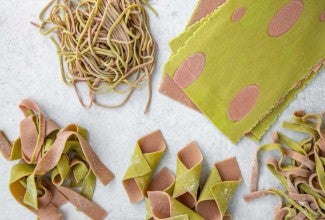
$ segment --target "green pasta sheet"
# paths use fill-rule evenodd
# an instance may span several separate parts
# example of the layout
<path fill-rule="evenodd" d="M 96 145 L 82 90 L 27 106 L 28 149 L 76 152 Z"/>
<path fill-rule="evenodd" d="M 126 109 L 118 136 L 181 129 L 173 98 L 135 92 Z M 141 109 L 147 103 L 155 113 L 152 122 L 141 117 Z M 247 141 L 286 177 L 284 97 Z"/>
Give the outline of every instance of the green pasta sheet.
<path fill-rule="evenodd" d="M 166 145 L 163 137 L 160 131 L 156 131 L 140 139 L 137 143 L 128 167 L 123 179 L 123 184 L 126 191 L 129 197 L 131 203 L 139 202 L 143 199 L 146 193 L 147 188 L 151 180 L 152 176 L 162 157 L 166 148 Z"/>
<path fill-rule="evenodd" d="M 274 107 L 272 111 L 252 129 L 248 136 L 248 137 L 257 142 L 262 138 L 265 133 L 275 121 L 280 113 L 284 110 L 287 106 L 296 96 L 299 91 L 300 91 L 316 76 L 317 72 L 312 72 L 310 76 L 307 77 L 301 81 L 301 85 L 296 87 L 289 92 L 285 98 L 283 98 L 283 102 Z M 225 1 L 223 0 L 216 0 L 212 3 L 210 3 L 214 1 L 203 0 L 199 0 L 195 10 L 188 23 L 186 30 L 178 36 L 171 40 L 169 44 L 173 54 L 177 53 L 177 50 L 186 44 L 187 41 L 210 17 L 210 13 L 206 14 L 200 14 L 205 17 L 194 23 L 193 22 L 198 9 L 206 7 L 209 3 L 215 6 L 213 13 L 219 13 L 216 11 L 214 11 L 219 9 Z M 210 12 L 213 10 L 207 10 L 204 12 Z"/>
<path fill-rule="evenodd" d="M 226 1 L 227 0 L 199 0 L 186 26 L 186 28 L 184 32 L 183 32 L 178 36 L 171 40 L 169 44 L 170 48 L 174 54 L 179 48 L 180 48 L 184 45 L 188 38 L 190 38 L 199 28 L 206 20 L 211 13 L 216 10 L 223 5 Z"/>
<path fill-rule="evenodd" d="M 252 134 L 258 140 L 274 121 L 278 115 L 294 97 L 296 93 L 312 79 L 321 68 L 324 61 L 325 49 L 323 42 L 325 35 L 325 23 L 321 21 L 320 17 L 325 7 L 325 2 L 316 0 L 303 1 L 303 8 L 300 15 L 288 30 L 278 36 L 272 32 L 268 31 L 274 22 L 276 16 L 289 4 L 301 4 L 294 1 L 257 1 L 229 0 L 195 26 L 189 28 L 194 30 L 185 42 L 170 59 L 166 64 L 164 72 L 173 78 L 186 94 L 205 115 L 233 142 L 237 142 L 246 134 Z M 230 117 L 230 109 L 232 104 L 236 105 L 235 113 L 242 110 L 240 100 L 236 100 L 239 93 L 244 90 L 247 96 L 252 95 L 244 89 L 252 87 L 253 85 L 257 91 L 255 103 L 249 110 L 239 118 Z M 247 10 L 239 21 L 231 20 L 235 11 L 243 7 Z"/>
<path fill-rule="evenodd" d="M 167 193 L 163 192 L 155 191 L 151 191 L 153 192 L 148 192 L 148 195 L 150 206 L 151 207 L 154 219 L 175 220 L 203 220 L 204 218 L 199 215 L 189 208 L 180 202 L 168 195 Z"/>
<path fill-rule="evenodd" d="M 173 198 L 175 198 L 191 209 L 194 208 L 197 201 L 197 196 L 200 183 L 201 169 L 202 167 L 203 157 L 198 147 L 194 141 L 188 145 L 178 152 L 176 174 L 176 180 L 174 189 L 173 194 Z"/>

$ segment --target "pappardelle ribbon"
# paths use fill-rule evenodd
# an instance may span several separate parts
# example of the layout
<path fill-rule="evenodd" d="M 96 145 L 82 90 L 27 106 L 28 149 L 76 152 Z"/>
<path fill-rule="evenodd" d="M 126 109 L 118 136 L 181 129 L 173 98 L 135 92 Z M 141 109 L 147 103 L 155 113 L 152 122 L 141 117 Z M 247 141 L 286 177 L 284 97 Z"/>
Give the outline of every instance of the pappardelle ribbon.
<path fill-rule="evenodd" d="M 166 167 L 165 167 L 153 178 L 148 187 L 147 192 L 154 191 L 160 191 L 165 192 L 169 195 L 171 196 L 173 192 L 175 183 L 175 178 L 171 171 Z M 151 210 L 150 203 L 148 198 L 145 198 L 146 212 L 146 220 L 152 220 L 153 218 L 152 212 Z"/>
<path fill-rule="evenodd" d="M 231 215 L 226 213 L 230 202 L 234 193 L 241 182 L 242 178 L 239 166 L 237 162 L 236 158 L 233 157 L 216 163 L 212 168 L 209 176 L 207 180 L 199 197 L 198 201 L 196 205 L 196 210 L 198 214 L 209 220 L 216 220 L 231 219 Z"/>
<path fill-rule="evenodd" d="M 166 148 L 166 144 L 162 135 L 161 131 L 156 131 L 152 133 L 145 136 L 138 140 L 137 144 L 134 151 L 128 168 L 123 179 L 123 184 L 128 196 L 131 203 L 139 202 L 139 201 L 143 200 L 146 194 L 147 188 L 150 182 L 154 172 L 160 160 L 163 155 Z"/>
<path fill-rule="evenodd" d="M 200 182 L 201 171 L 203 159 L 203 157 L 198 147 L 194 141 L 179 151 L 177 155 L 177 159 L 176 180 L 173 195 L 173 197 L 191 209 L 194 208 L 197 201 L 197 196 L 199 188 Z"/>
<path fill-rule="evenodd" d="M 0 134 L 0 141 L 1 151 L 5 158 L 12 160 L 16 160 L 20 159 L 20 162 L 12 167 L 9 185 L 10 190 L 15 199 L 21 204 L 33 212 L 41 219 L 63 219 L 63 216 L 59 209 L 65 202 L 70 201 L 79 210 L 83 212 L 92 219 L 103 219 L 107 214 L 105 210 L 91 201 L 93 196 L 97 177 L 106 186 L 114 177 L 113 173 L 104 165 L 90 146 L 88 140 L 87 130 L 77 125 L 73 124 L 67 126 L 61 129 L 51 119 L 46 119 L 40 109 L 34 102 L 25 99 L 21 102 L 20 107 L 26 117 L 20 124 L 20 137 L 12 145 L 2 132 Z M 70 188 L 81 189 L 79 193 Z"/>

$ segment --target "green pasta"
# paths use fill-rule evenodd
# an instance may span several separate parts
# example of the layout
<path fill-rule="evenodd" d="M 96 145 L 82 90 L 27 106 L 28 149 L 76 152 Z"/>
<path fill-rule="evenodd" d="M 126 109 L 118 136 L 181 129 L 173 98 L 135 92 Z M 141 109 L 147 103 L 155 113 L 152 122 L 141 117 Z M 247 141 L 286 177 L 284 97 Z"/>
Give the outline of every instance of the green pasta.
<path fill-rule="evenodd" d="M 63 81 L 68 85 L 73 85 L 79 100 L 82 105 L 89 108 L 94 104 L 108 108 L 114 108 L 119 107 L 126 103 L 135 89 L 147 85 L 149 95 L 145 112 L 147 111 L 151 100 L 151 76 L 154 68 L 155 58 L 155 42 L 148 29 L 148 17 L 143 5 L 149 4 L 143 0 L 126 0 L 122 1 L 100 0 L 84 0 L 80 1 L 64 0 L 52 0 L 41 12 L 39 16 L 41 24 L 37 25 L 42 35 L 51 35 L 51 39 L 55 44 L 59 58 L 62 77 Z M 117 104 L 105 104 L 95 99 L 97 95 L 109 93 L 123 95 L 123 100 Z M 89 95 L 90 101 L 89 106 L 85 104 L 79 93 L 76 85 L 79 81 L 86 83 L 89 89 Z"/>
<path fill-rule="evenodd" d="M 275 218 L 278 219 L 325 219 L 325 173 L 324 169 L 325 163 L 325 145 L 323 121 L 323 117 L 316 114 L 307 114 L 303 111 L 299 111 L 294 114 L 292 122 L 283 122 L 283 127 L 287 129 L 305 134 L 307 137 L 300 140 L 294 140 L 280 133 L 273 133 L 273 143 L 267 144 L 260 147 L 256 152 L 277 150 L 280 154 L 280 159 L 271 158 L 267 163 L 267 166 L 271 172 L 279 181 L 286 191 L 275 189 L 264 190 L 258 191 L 258 159 L 256 153 L 255 163 L 253 170 L 252 177 L 251 194 L 244 196 L 245 200 L 249 201 L 256 198 L 271 194 L 275 195 L 286 202 L 280 204 L 275 211 Z"/>
<path fill-rule="evenodd" d="M 3 132 L 0 131 L 0 151 L 7 160 L 20 160 L 20 162 L 14 165 L 11 170 L 9 185 L 10 191 L 16 201 L 37 215 L 38 219 L 63 219 L 63 215 L 59 209 L 65 202 L 70 201 L 78 210 L 83 212 L 89 217 L 93 219 L 104 219 L 107 214 L 105 210 L 93 202 L 92 199 L 95 188 L 97 177 L 105 186 L 114 178 L 114 174 L 102 163 L 91 147 L 88 142 L 88 134 L 87 130 L 75 124 L 71 124 L 63 128 L 59 128 L 52 120 L 45 117 L 40 109 L 36 104 L 26 99 L 21 102 L 20 107 L 25 116 L 20 125 L 20 137 L 12 144 L 8 139 Z"/>

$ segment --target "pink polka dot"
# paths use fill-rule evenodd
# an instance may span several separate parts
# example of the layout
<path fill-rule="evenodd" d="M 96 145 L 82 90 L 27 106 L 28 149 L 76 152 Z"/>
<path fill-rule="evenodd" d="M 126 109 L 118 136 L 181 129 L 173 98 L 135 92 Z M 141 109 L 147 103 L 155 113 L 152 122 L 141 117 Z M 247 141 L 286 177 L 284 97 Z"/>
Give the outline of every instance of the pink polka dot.
<path fill-rule="evenodd" d="M 186 59 L 177 69 L 173 78 L 176 84 L 181 88 L 185 88 L 189 86 L 195 82 L 199 77 L 203 70 L 205 66 L 206 61 L 206 57 L 204 53 L 195 53 Z"/>
<path fill-rule="evenodd" d="M 241 20 L 241 18 L 245 15 L 246 11 L 246 8 L 245 7 L 241 7 L 237 9 L 236 9 L 232 15 L 232 19 L 233 21 L 237 21 Z"/>
<path fill-rule="evenodd" d="M 247 114 L 249 114 L 257 102 L 259 95 L 259 88 L 258 86 L 253 84 L 246 87 L 240 90 L 234 97 L 230 103 L 228 110 L 228 117 L 233 121 L 239 121 L 244 118 Z"/>
<path fill-rule="evenodd" d="M 271 36 L 276 37 L 281 35 L 285 33 L 291 29 L 300 17 L 302 13 L 304 6 L 302 1 L 300 0 L 293 0 L 282 7 L 278 12 L 273 18 L 269 25 L 268 30 L 268 32 Z"/>
<path fill-rule="evenodd" d="M 325 21 L 325 10 L 321 13 L 320 17 L 320 21 L 323 22 Z"/>

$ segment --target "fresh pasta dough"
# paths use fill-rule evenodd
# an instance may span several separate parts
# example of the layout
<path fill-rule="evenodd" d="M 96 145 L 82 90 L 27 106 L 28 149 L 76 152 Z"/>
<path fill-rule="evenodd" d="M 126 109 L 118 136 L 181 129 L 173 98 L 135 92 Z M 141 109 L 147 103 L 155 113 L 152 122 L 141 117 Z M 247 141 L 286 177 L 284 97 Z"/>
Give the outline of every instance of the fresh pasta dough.
<path fill-rule="evenodd" d="M 63 215 L 59 209 L 63 204 L 69 201 L 79 210 L 83 212 L 89 217 L 93 219 L 103 219 L 107 214 L 104 209 L 92 201 L 93 194 L 97 178 L 106 186 L 114 177 L 113 173 L 103 164 L 89 144 L 87 130 L 75 124 L 71 124 L 61 129 L 54 121 L 45 117 L 37 104 L 29 100 L 24 99 L 19 106 L 25 116 L 20 125 L 20 136 L 12 145 L 2 132 L 0 132 L 0 149 L 4 157 L 9 160 L 21 160 L 18 164 L 14 165 L 11 170 L 11 175 L 9 183 L 9 188 L 14 198 L 21 204 L 37 215 L 41 219 L 63 219 Z M 80 190 L 80 192 L 75 191 L 74 189 Z"/>

